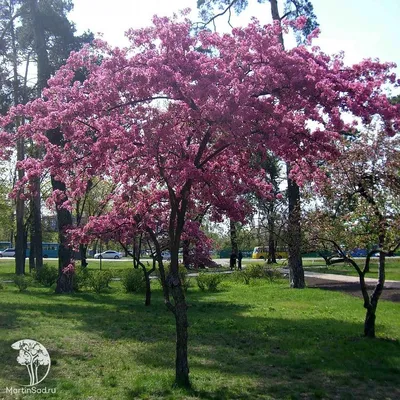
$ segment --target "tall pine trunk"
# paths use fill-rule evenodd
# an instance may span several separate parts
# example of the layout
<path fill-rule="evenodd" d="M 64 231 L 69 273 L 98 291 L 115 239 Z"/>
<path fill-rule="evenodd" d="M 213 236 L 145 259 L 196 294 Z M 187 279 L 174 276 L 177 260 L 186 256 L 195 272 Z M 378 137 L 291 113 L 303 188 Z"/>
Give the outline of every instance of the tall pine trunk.
<path fill-rule="evenodd" d="M 28 0 L 29 13 L 33 23 L 33 36 L 34 48 L 37 58 L 37 89 L 38 97 L 40 97 L 42 90 L 46 87 L 48 78 L 50 77 L 50 72 L 48 56 L 46 46 L 46 41 L 44 27 L 39 12 L 37 0 Z M 34 182 L 35 194 L 33 198 L 33 204 L 32 208 L 33 216 L 33 226 L 31 238 L 31 245 L 33 244 L 35 251 L 36 268 L 39 269 L 43 266 L 42 241 L 42 231 L 41 208 L 41 189 L 40 180 L 36 179 Z M 36 157 L 41 158 L 41 148 L 35 149 Z"/>
<path fill-rule="evenodd" d="M 19 192 L 16 199 L 16 227 L 15 250 L 15 272 L 17 275 L 21 275 L 25 274 L 25 266 L 26 248 L 24 216 L 25 214 L 25 200 L 20 198 L 20 192 Z M 10 30 L 12 43 L 12 48 L 13 80 L 13 100 L 14 106 L 18 105 L 20 100 L 20 88 L 18 74 L 18 63 L 17 44 L 16 40 L 14 22 L 12 21 L 10 26 Z M 17 139 L 17 161 L 22 161 L 25 157 L 25 145 L 24 140 L 20 138 L 21 139 Z M 18 182 L 22 180 L 24 176 L 24 170 L 20 168 L 17 171 Z M 17 118 L 15 127 L 17 131 L 21 123 L 21 119 Z"/>

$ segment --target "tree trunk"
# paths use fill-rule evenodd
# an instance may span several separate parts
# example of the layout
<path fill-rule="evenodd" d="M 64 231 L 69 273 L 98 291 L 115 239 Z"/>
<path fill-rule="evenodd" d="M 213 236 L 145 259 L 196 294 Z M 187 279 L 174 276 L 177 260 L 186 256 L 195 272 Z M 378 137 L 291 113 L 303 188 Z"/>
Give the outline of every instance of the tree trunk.
<path fill-rule="evenodd" d="M 87 245 L 81 244 L 80 243 L 79 249 L 81 261 L 81 265 L 84 269 L 85 268 L 88 266 L 87 257 Z"/>
<path fill-rule="evenodd" d="M 33 24 L 33 31 L 34 47 L 37 58 L 37 85 L 38 97 L 40 97 L 42 90 L 46 87 L 50 74 L 49 61 L 46 46 L 46 41 L 44 27 L 39 13 L 37 0 L 29 0 L 28 5 L 30 14 Z M 35 248 L 36 268 L 39 269 L 43 266 L 42 243 L 42 232 L 41 209 L 41 196 L 40 198 L 41 189 L 40 180 L 36 178 L 34 185 L 36 193 L 33 199 L 33 213 L 34 235 L 30 243 L 35 242 Z M 41 158 L 41 151 L 38 147 L 35 152 L 37 158 Z"/>
<path fill-rule="evenodd" d="M 299 186 L 294 181 L 289 178 L 290 167 L 287 164 L 288 184 L 288 197 L 289 209 L 288 232 L 288 262 L 290 282 L 290 288 L 304 288 L 305 284 L 304 271 L 302 263 L 301 250 L 300 202 L 300 193 Z"/>
<path fill-rule="evenodd" d="M 288 265 L 290 273 L 290 287 L 295 288 L 305 288 L 304 272 L 302 264 L 301 251 L 300 202 L 300 191 L 297 183 L 289 178 L 290 167 L 287 163 L 288 200 L 289 206 L 289 218 L 288 231 L 289 235 L 288 244 Z M 271 10 L 271 14 L 274 21 L 281 22 L 277 0 L 270 0 Z M 279 36 L 279 40 L 284 49 L 284 42 L 282 32 Z"/>
<path fill-rule="evenodd" d="M 385 276 L 385 259 L 386 257 L 384 252 L 380 252 L 379 260 L 378 277 L 378 282 L 370 298 L 370 301 L 368 305 L 367 310 L 364 326 L 364 334 L 366 337 L 375 338 L 375 329 L 376 311 L 379 299 L 382 293 L 384 288 Z M 382 234 L 383 239 L 380 240 L 380 244 L 385 243 L 384 234 Z"/>
<path fill-rule="evenodd" d="M 32 201 L 33 209 L 33 228 L 32 232 L 34 237 L 31 236 L 31 244 L 34 243 L 35 251 L 34 253 L 35 257 L 35 266 L 36 270 L 40 270 L 43 265 L 42 231 L 41 210 L 41 187 L 39 179 L 35 179 L 34 185 L 36 193 L 35 194 Z"/>
<path fill-rule="evenodd" d="M 69 293 L 73 292 L 73 280 L 70 276 L 66 276 L 63 270 L 71 261 L 72 257 L 72 249 L 66 245 L 65 228 L 68 226 L 72 226 L 72 218 L 71 214 L 68 210 L 64 209 L 57 209 L 57 217 L 59 229 L 59 248 L 58 255 L 59 261 L 58 265 L 59 269 L 59 277 L 57 281 L 57 285 L 55 291 L 57 293 Z M 57 181 L 52 178 L 53 191 L 58 187 L 63 187 L 63 184 Z M 65 191 L 65 185 L 64 188 Z"/>
<path fill-rule="evenodd" d="M 275 229 L 275 223 L 274 218 L 273 216 L 269 214 L 268 217 L 268 231 L 269 235 L 268 242 L 268 258 L 267 262 L 268 264 L 272 264 L 277 263 L 276 256 L 276 243 L 274 235 Z"/>
<path fill-rule="evenodd" d="M 25 201 L 20 198 L 20 193 L 18 193 L 16 200 L 16 227 L 15 250 L 15 271 L 17 275 L 21 275 L 25 274 L 25 260 L 26 256 L 25 233 L 24 214 L 25 216 Z M 18 63 L 17 44 L 15 34 L 15 28 L 12 20 L 10 28 L 12 43 L 13 65 L 13 100 L 14 106 L 18 105 L 20 101 L 20 89 L 18 75 Z M 23 139 L 17 139 L 16 149 L 17 147 L 17 161 L 22 161 L 25 157 L 25 144 Z M 24 176 L 24 170 L 19 168 L 17 172 L 18 181 L 22 180 Z M 17 131 L 21 123 L 21 119 L 17 118 L 15 127 Z"/>
<path fill-rule="evenodd" d="M 238 250 L 237 231 L 235 222 L 231 219 L 230 220 L 230 235 L 232 252 L 237 255 L 238 254 Z"/>
<path fill-rule="evenodd" d="M 375 325 L 376 315 L 375 311 L 377 311 L 372 308 L 374 307 L 369 307 L 367 310 L 366 316 L 364 324 L 364 336 L 371 338 L 375 338 Z"/>
<path fill-rule="evenodd" d="M 182 286 L 178 275 L 172 274 L 167 279 L 169 288 L 174 300 L 176 328 L 176 356 L 175 369 L 176 367 L 175 384 L 179 387 L 190 387 L 188 357 L 187 347 L 188 341 L 188 329 L 187 306 Z"/>

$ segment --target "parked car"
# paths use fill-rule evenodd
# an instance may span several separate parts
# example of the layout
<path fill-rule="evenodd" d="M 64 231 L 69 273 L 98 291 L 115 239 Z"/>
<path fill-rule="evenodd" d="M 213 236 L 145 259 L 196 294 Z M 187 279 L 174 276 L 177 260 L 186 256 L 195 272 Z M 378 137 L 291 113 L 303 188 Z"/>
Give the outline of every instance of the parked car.
<path fill-rule="evenodd" d="M 0 252 L 0 257 L 15 257 L 15 248 L 6 248 L 5 250 L 1 251 Z"/>
<path fill-rule="evenodd" d="M 101 253 L 98 253 L 94 254 L 94 258 L 97 259 L 118 259 L 122 258 L 122 254 L 116 251 L 110 250 L 108 250 Z"/>
<path fill-rule="evenodd" d="M 169 251 L 164 251 L 161 253 L 163 260 L 169 260 L 171 259 L 171 255 Z"/>

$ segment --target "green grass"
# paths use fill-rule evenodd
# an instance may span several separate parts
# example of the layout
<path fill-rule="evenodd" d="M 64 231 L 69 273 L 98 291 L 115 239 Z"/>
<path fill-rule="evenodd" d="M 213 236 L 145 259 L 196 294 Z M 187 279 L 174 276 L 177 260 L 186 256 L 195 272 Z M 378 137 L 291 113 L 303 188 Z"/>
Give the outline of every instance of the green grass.
<path fill-rule="evenodd" d="M 153 281 L 153 298 L 151 307 L 145 307 L 143 295 L 123 294 L 119 282 L 113 282 L 110 291 L 101 294 L 79 293 L 68 296 L 54 294 L 50 288 L 32 287 L 22 294 L 10 282 L 0 293 L 0 391 L 7 386 L 17 387 L 27 379 L 27 371 L 16 363 L 17 352 L 9 347 L 15 341 L 26 338 L 38 340 L 49 350 L 52 360 L 52 368 L 45 382 L 39 387 L 57 388 L 57 394 L 25 395 L 22 399 L 155 399 L 342 399 L 396 399 L 400 397 L 400 303 L 379 301 L 377 320 L 377 340 L 362 338 L 364 312 L 361 300 L 341 293 L 313 289 L 293 290 L 287 288 L 287 282 L 269 283 L 260 280 L 251 285 L 240 285 L 227 276 L 220 291 L 212 293 L 201 292 L 193 285 L 187 293 L 189 320 L 189 360 L 193 390 L 188 392 L 173 388 L 175 346 L 174 341 L 175 324 L 172 314 L 165 309 L 158 283 Z M 8 267 L 0 262 L 0 280 L 9 275 Z M 0 393 L 0 398 L 11 399 L 19 398 Z"/>
<path fill-rule="evenodd" d="M 353 276 L 358 276 L 358 275 L 354 268 L 350 265 L 336 264 L 326 267 L 324 260 L 322 258 L 320 259 L 311 260 L 303 259 L 304 270 L 311 271 L 323 273 L 328 273 Z M 400 258 L 386 258 L 385 270 L 386 280 L 400 280 Z M 370 272 L 366 274 L 366 277 L 375 278 L 377 277 L 378 269 L 378 258 L 372 258 L 370 266 Z M 361 268 L 364 266 L 364 259 L 355 259 L 355 260 Z"/>

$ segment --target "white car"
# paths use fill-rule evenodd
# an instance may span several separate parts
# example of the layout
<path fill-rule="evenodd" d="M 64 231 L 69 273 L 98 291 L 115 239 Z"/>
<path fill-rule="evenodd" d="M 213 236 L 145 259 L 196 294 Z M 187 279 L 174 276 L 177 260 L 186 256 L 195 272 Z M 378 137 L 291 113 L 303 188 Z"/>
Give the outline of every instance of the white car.
<path fill-rule="evenodd" d="M 101 253 L 96 253 L 94 256 L 95 259 L 118 259 L 122 258 L 122 254 L 116 251 L 110 250 L 108 250 Z"/>
<path fill-rule="evenodd" d="M 15 257 L 15 248 L 6 248 L 5 250 L 1 251 L 0 252 L 0 257 Z"/>

